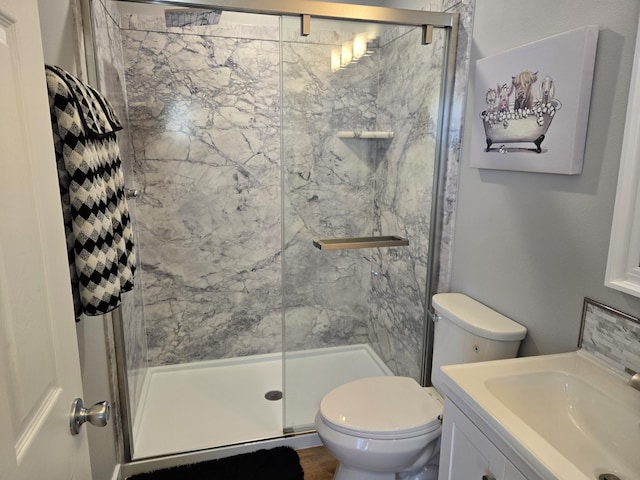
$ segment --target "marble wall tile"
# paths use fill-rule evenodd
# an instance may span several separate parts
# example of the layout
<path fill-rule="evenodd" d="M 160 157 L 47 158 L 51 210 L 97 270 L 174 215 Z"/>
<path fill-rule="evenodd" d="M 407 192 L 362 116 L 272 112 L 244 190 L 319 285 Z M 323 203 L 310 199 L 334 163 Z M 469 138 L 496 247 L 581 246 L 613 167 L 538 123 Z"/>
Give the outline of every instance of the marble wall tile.
<path fill-rule="evenodd" d="M 181 35 L 189 35 L 214 36 L 220 38 L 264 40 L 278 41 L 279 37 L 277 26 L 277 21 L 270 22 L 266 25 L 259 25 L 251 24 L 252 14 L 235 13 L 234 17 L 246 18 L 248 23 L 226 22 L 227 14 L 222 12 L 220 23 L 213 25 L 200 25 L 177 27 L 170 27 L 166 25 L 164 14 L 165 8 L 158 6 L 158 15 L 121 14 L 121 24 L 123 29 L 163 33 L 171 33 Z"/>
<path fill-rule="evenodd" d="M 301 36 L 301 24 L 299 16 L 282 16 L 282 29 L 280 33 L 280 37 L 284 43 L 305 43 L 309 44 L 338 46 L 351 41 L 358 35 L 363 36 L 377 43 L 386 30 L 394 31 L 394 27 L 389 25 L 334 19 L 325 19 L 312 17 L 310 28 L 310 35 Z M 323 57 L 330 65 L 330 57 Z"/>
<path fill-rule="evenodd" d="M 101 4 L 101 11 L 93 15 L 101 15 L 105 14 L 110 17 L 114 27 L 119 28 L 121 27 L 121 16 L 116 4 L 116 0 L 97 0 Z M 96 9 L 100 9 L 95 0 L 92 0 L 94 6 L 92 8 Z"/>
<path fill-rule="evenodd" d="M 475 7 L 475 0 L 445 0 L 443 4 L 443 11 L 460 13 L 457 43 L 453 101 L 451 107 L 451 116 L 449 124 L 446 166 L 443 170 L 443 186 L 440 201 L 441 207 L 438 213 L 442 225 L 438 258 L 433 260 L 438 261 L 438 274 L 433 288 L 436 293 L 449 291 L 453 243 L 455 228 L 455 216 L 458 192 L 458 180 L 462 145 L 464 117 L 466 106 L 467 91 L 469 78 L 470 56 L 472 42 L 473 14 Z"/>
<path fill-rule="evenodd" d="M 418 32 L 403 32 L 407 38 L 402 35 L 388 35 L 382 43 L 382 48 L 387 82 L 381 81 L 378 105 L 378 128 L 396 130 L 405 133 L 406 139 L 394 138 L 393 149 L 383 144 L 379 159 L 382 166 L 414 162 L 409 168 L 379 168 L 381 178 L 387 179 L 384 184 L 380 182 L 376 194 L 379 231 L 383 232 L 391 226 L 409 238 L 411 243 L 410 248 L 379 252 L 375 259 L 377 263 L 371 294 L 371 313 L 369 331 L 369 342 L 395 373 L 419 379 L 421 354 L 424 335 L 425 295 L 424 288 L 427 271 L 428 243 L 431 201 L 431 187 L 433 183 L 433 163 L 425 160 L 435 155 L 435 131 L 437 106 L 437 95 L 428 92 L 437 92 L 439 88 L 441 63 L 432 55 L 430 61 L 420 54 L 425 48 L 442 49 L 443 31 L 435 29 L 434 44 L 427 47 L 409 39 Z M 439 274 L 435 281 L 436 291 L 446 291 L 449 287 L 449 277 L 454 228 L 460 150 L 470 51 L 474 0 L 459 2 L 446 1 L 436 6 L 427 5 L 428 9 L 458 11 L 460 15 L 454 94 L 448 128 L 447 158 L 441 172 L 443 188 L 438 215 L 443 219 L 438 256 L 433 258 L 439 265 Z M 395 185 L 406 184 L 415 195 L 409 200 L 392 194 Z M 411 105 L 417 99 L 423 100 L 413 113 L 403 105 Z M 404 64 L 421 61 L 415 70 L 408 70 Z M 425 176 L 424 184 L 416 180 L 416 172 L 423 172 Z M 404 107 L 403 116 L 395 118 L 398 104 Z M 395 93 L 391 98 L 385 100 L 383 90 Z M 385 104 L 393 105 L 384 116 Z M 408 95 L 396 95 L 408 87 Z M 427 91 L 416 90 L 426 85 Z M 408 120 L 413 123 L 401 125 Z M 397 122 L 392 127 L 388 122 Z"/>
<path fill-rule="evenodd" d="M 457 201 L 459 166 L 461 154 L 463 131 L 463 119 L 466 105 L 473 23 L 473 14 L 475 7 L 475 0 L 391 0 L 388 6 L 417 10 L 449 12 L 456 12 L 460 14 L 457 42 L 453 100 L 451 106 L 451 116 L 448 126 L 448 133 L 446 160 L 442 170 L 440 182 L 442 186 L 441 194 L 439 200 L 441 207 L 437 213 L 442 226 L 439 241 L 439 252 L 433 261 L 437 263 L 437 272 L 433 287 L 435 292 L 449 292 L 452 256 L 453 238 L 455 230 L 455 216 Z"/>
<path fill-rule="evenodd" d="M 283 341 L 289 350 L 369 342 L 396 373 L 418 377 L 422 347 L 429 220 L 440 69 L 423 52 L 443 49 L 437 34 L 435 45 L 421 46 L 419 29 L 387 27 L 376 30 L 375 54 L 336 72 L 331 71 L 331 51 L 358 31 L 360 27 L 325 25 L 300 38 L 299 20 L 286 22 L 280 51 L 277 29 L 266 26 L 165 27 L 163 18 L 124 15 L 121 20 L 134 157 L 134 182 L 145 191 L 138 210 L 149 362 L 156 365 L 281 351 Z M 312 239 L 394 233 L 410 238 L 411 246 L 405 249 L 321 251 L 312 246 Z M 337 130 L 394 130 L 394 140 L 338 139 Z M 283 60 L 283 87 L 279 87 L 279 55 Z M 286 327 L 281 335 L 283 308 Z"/>
<path fill-rule="evenodd" d="M 581 337 L 581 348 L 599 358 L 621 373 L 634 374 L 640 371 L 640 319 L 599 304 L 588 299 L 585 299 Z"/>
<path fill-rule="evenodd" d="M 376 265 L 370 296 L 369 342 L 394 373 L 419 379 L 424 332 L 426 283 L 428 254 L 430 211 L 432 194 L 441 74 L 442 31 L 435 31 L 433 45 L 421 45 L 421 29 L 415 28 L 381 47 L 380 60 L 386 67 L 381 71 L 377 103 L 379 130 L 395 131 L 393 142 L 379 144 L 375 195 L 376 233 L 380 235 L 398 235 L 409 240 L 410 246 L 390 249 L 380 249 L 374 257 Z"/>
<path fill-rule="evenodd" d="M 138 204 L 142 265 L 144 283 L 149 362 L 153 365 L 169 364 L 273 352 L 281 350 L 280 233 L 281 228 L 279 153 L 279 47 L 277 42 L 258 39 L 193 34 L 194 27 L 186 27 L 187 32 L 175 33 L 176 28 L 148 30 L 123 30 L 130 116 L 134 138 L 135 165 L 134 176 L 145 192 Z M 131 15 L 128 22 L 129 27 L 152 25 Z"/>
<path fill-rule="evenodd" d="M 299 42 L 299 24 L 282 33 L 285 38 L 295 38 L 283 44 L 283 143 L 284 228 L 283 279 L 285 318 L 285 339 L 288 350 L 365 343 L 368 310 L 369 268 L 360 251 L 320 251 L 312 245 L 313 239 L 368 236 L 372 231 L 375 153 L 367 142 L 339 139 L 336 132 L 346 130 L 373 130 L 376 115 L 375 106 L 378 71 L 377 57 L 367 57 L 343 70 L 331 72 L 331 55 L 334 45 L 323 43 L 328 34 L 312 24 L 312 34 Z M 345 38 L 343 31 L 331 40 Z M 300 312 L 313 313 L 313 316 L 301 316 Z"/>

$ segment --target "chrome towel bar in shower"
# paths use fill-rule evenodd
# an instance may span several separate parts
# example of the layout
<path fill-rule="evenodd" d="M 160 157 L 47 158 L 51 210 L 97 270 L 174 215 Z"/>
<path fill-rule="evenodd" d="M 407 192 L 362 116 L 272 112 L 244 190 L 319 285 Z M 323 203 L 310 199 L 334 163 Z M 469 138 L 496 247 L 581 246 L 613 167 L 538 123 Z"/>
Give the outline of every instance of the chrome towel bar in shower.
<path fill-rule="evenodd" d="M 313 245 L 317 248 L 321 250 L 354 249 L 365 248 L 408 246 L 409 244 L 409 240 L 396 236 L 379 236 L 377 237 L 362 237 L 340 238 L 329 239 L 313 240 Z"/>

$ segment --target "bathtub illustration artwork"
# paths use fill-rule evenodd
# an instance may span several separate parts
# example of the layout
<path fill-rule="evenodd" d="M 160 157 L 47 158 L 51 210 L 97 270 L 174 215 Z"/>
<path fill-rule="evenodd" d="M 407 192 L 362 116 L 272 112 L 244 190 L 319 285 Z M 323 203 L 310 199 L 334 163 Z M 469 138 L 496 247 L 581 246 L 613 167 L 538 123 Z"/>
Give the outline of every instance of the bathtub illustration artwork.
<path fill-rule="evenodd" d="M 511 48 L 506 45 L 501 51 L 476 60 L 476 68 L 473 89 L 473 117 L 471 133 L 470 167 L 482 169 L 572 175 L 582 174 L 599 26 L 589 25 Z"/>
<path fill-rule="evenodd" d="M 528 70 L 519 73 L 513 77 L 509 83 L 497 84 L 496 89 L 490 88 L 485 95 L 486 107 L 480 114 L 484 129 L 486 144 L 485 152 L 496 151 L 505 154 L 509 152 L 506 144 L 523 143 L 533 143 L 536 147 L 528 149 L 537 153 L 542 153 L 542 144 L 557 112 L 562 108 L 562 104 L 555 96 L 555 86 L 551 76 L 544 76 L 538 88 L 534 88 L 539 78 L 539 73 Z"/>

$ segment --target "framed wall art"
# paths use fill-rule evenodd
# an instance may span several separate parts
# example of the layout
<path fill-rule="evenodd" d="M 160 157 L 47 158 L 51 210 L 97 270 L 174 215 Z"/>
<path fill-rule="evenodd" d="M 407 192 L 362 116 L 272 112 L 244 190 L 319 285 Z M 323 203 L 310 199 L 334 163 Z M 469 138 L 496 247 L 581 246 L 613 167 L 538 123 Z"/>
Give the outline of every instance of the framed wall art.
<path fill-rule="evenodd" d="M 598 34 L 598 26 L 587 26 L 519 47 L 477 61 L 474 88 L 474 121 L 472 125 L 471 167 L 573 175 L 581 174 L 584 153 Z"/>

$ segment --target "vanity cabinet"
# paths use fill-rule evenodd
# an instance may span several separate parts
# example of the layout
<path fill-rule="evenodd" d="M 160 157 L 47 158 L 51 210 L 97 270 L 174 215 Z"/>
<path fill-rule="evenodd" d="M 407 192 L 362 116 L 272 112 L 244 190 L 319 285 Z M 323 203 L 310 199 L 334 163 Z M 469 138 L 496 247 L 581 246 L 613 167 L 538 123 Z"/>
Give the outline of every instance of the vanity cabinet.
<path fill-rule="evenodd" d="M 450 399 L 446 397 L 444 410 L 439 473 L 438 480 L 527 480 L 525 476 L 519 471 L 515 467 L 506 457 L 469 419 Z"/>

